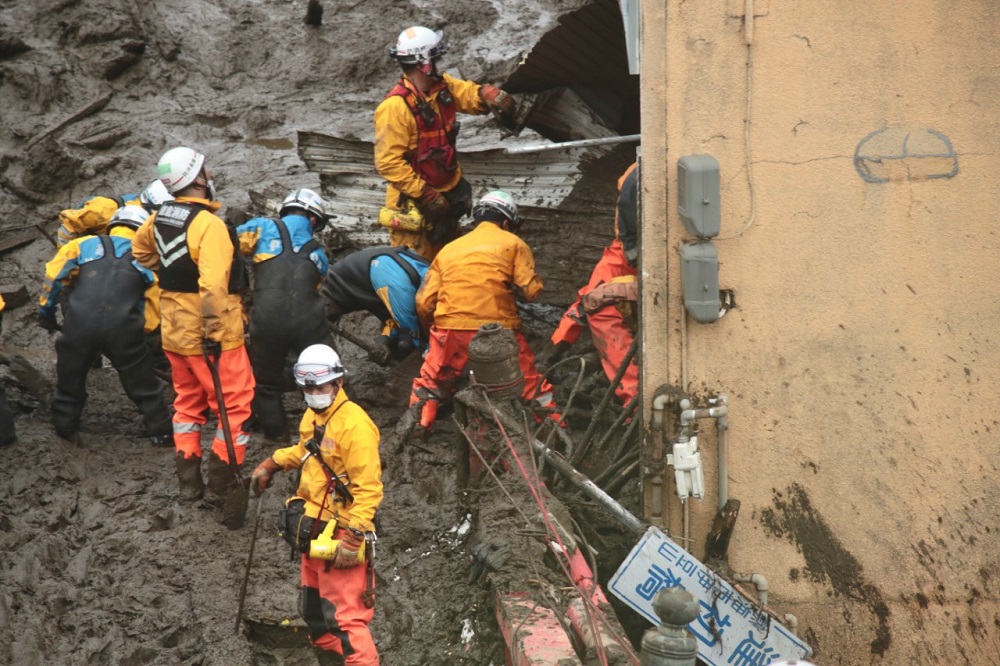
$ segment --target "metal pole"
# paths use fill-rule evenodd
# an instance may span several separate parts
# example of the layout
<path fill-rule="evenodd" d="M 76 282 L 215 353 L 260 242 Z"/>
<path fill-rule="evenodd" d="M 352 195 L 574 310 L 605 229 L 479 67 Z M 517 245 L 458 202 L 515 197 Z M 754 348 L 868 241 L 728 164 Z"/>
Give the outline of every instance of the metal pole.
<path fill-rule="evenodd" d="M 530 146 L 513 147 L 504 149 L 503 153 L 509 155 L 516 154 L 524 154 L 590 146 L 637 142 L 641 141 L 641 134 L 634 134 L 630 135 L 606 137 L 563 142 Z"/>

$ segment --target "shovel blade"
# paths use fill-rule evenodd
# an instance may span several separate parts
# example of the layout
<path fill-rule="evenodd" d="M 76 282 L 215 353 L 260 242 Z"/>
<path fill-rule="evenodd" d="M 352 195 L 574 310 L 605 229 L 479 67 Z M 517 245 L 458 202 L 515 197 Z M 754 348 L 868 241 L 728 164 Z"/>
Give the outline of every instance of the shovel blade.
<path fill-rule="evenodd" d="M 239 483 L 232 486 L 227 492 L 222 511 L 221 523 L 230 530 L 236 530 L 242 528 L 245 523 L 245 518 L 248 506 L 249 498 L 249 488 Z"/>

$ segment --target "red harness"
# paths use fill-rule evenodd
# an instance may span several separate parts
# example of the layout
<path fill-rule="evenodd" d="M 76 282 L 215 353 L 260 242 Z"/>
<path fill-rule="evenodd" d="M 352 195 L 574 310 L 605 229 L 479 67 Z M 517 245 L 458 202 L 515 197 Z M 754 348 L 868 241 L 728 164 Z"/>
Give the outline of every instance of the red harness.
<path fill-rule="evenodd" d="M 445 82 L 436 83 L 429 93 L 430 96 L 437 92 L 437 106 L 436 110 L 424 95 L 412 87 L 406 79 L 402 79 L 385 97 L 399 96 L 403 97 L 417 124 L 418 133 L 416 149 L 408 153 L 406 157 L 414 171 L 432 187 L 439 188 L 450 182 L 458 166 L 455 144 L 458 128 L 456 121 L 456 104 Z"/>

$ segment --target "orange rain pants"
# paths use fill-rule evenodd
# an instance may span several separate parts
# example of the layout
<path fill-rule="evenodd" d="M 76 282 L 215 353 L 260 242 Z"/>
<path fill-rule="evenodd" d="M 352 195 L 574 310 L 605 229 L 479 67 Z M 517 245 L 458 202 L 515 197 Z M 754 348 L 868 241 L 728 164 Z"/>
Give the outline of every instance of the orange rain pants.
<path fill-rule="evenodd" d="M 365 589 L 366 568 L 364 564 L 344 569 L 331 568 L 328 561 L 310 558 L 303 554 L 301 559 L 299 613 L 310 629 L 310 642 L 314 647 L 343 655 L 348 666 L 378 666 L 380 662 L 378 653 L 369 629 L 369 624 L 374 614 L 374 608 L 366 608 L 362 600 Z"/>
<path fill-rule="evenodd" d="M 201 428 L 206 422 L 205 410 L 210 408 L 218 415 L 218 406 L 211 372 L 205 359 L 199 355 L 182 355 L 165 350 L 172 369 L 173 387 L 175 391 L 173 426 L 175 449 L 186 458 L 202 456 Z M 250 417 L 255 384 L 245 345 L 223 351 L 218 362 L 218 368 L 224 401 L 233 438 L 237 464 L 243 463 L 249 436 L 243 429 L 244 424 Z M 216 431 L 211 450 L 223 461 L 229 463 L 229 458 L 221 422 Z"/>
<path fill-rule="evenodd" d="M 429 347 L 424 358 L 419 377 L 414 379 L 410 402 L 411 406 L 422 400 L 432 399 L 442 401 L 451 397 L 468 361 L 468 347 L 477 330 L 442 329 L 432 325 L 429 337 Z M 543 407 L 554 407 L 551 383 L 541 378 L 536 368 L 534 355 L 522 333 L 516 329 L 513 333 L 519 348 L 519 365 L 525 381 L 522 397 L 526 400 L 535 400 Z M 432 427 L 436 409 L 436 405 L 424 410 L 420 423 L 426 428 Z"/>

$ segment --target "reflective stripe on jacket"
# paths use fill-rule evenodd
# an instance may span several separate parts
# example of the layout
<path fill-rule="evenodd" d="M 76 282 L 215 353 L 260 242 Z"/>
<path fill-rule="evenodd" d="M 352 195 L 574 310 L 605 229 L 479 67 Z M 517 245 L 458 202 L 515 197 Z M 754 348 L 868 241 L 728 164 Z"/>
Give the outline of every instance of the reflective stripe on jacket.
<path fill-rule="evenodd" d="M 305 500 L 307 516 L 325 521 L 335 517 L 339 525 L 366 532 L 374 531 L 373 518 L 383 498 L 383 487 L 381 479 L 381 466 L 378 449 L 380 436 L 377 428 L 362 408 L 348 399 L 346 394 L 341 388 L 330 407 L 319 413 L 307 408 L 300 423 L 300 439 L 296 445 L 276 450 L 271 457 L 283 470 L 302 469 L 295 497 Z M 322 458 L 346 485 L 354 498 L 353 504 L 343 501 L 334 502 L 327 495 L 327 477 L 320 462 L 312 457 L 301 463 L 308 452 L 305 445 L 314 435 L 316 425 L 325 426 L 325 434 L 321 446 Z M 321 516 L 320 510 L 325 498 L 325 507 Z"/>
<path fill-rule="evenodd" d="M 422 324 L 428 329 L 432 321 L 438 328 L 447 329 L 473 330 L 486 323 L 497 322 L 510 329 L 519 329 L 520 323 L 512 287 L 516 287 L 526 301 L 535 301 L 544 286 L 536 272 L 533 254 L 525 242 L 514 234 L 504 230 L 492 222 L 483 221 L 472 231 L 446 245 L 434 259 L 416 296 L 417 314 Z"/>
<path fill-rule="evenodd" d="M 186 240 L 189 254 L 198 267 L 198 293 L 186 293 L 161 289 L 161 308 L 163 349 L 182 355 L 200 355 L 202 339 L 221 341 L 223 350 L 234 349 L 244 344 L 244 323 L 240 294 L 229 293 L 230 276 L 234 258 L 232 241 L 226 224 L 213 213 L 220 208 L 221 203 L 190 197 L 180 197 L 176 201 L 181 203 L 190 202 L 205 207 L 188 224 Z M 133 241 L 133 255 L 140 264 L 155 271 L 160 270 L 160 260 L 154 235 L 155 212 L 138 230 Z"/>
<path fill-rule="evenodd" d="M 427 181 L 414 170 L 409 158 L 417 150 L 419 130 L 417 121 L 405 98 L 399 95 L 390 95 L 380 103 L 375 112 L 375 164 L 378 172 L 388 183 L 385 206 L 400 209 L 400 194 L 419 200 Z M 443 74 L 444 86 L 427 94 L 427 101 L 436 116 L 440 117 L 438 98 L 445 86 L 454 101 L 456 112 L 478 115 L 488 113 L 489 109 L 479 96 L 480 85 Z M 463 172 L 459 163 L 450 179 L 436 190 L 449 191 L 457 185 Z M 411 84 L 404 76 L 403 83 Z"/>

